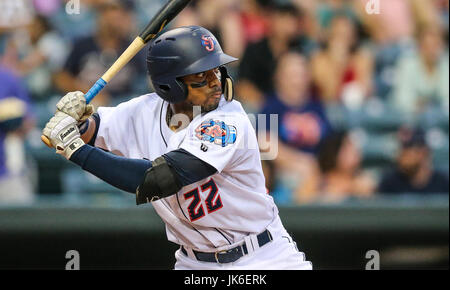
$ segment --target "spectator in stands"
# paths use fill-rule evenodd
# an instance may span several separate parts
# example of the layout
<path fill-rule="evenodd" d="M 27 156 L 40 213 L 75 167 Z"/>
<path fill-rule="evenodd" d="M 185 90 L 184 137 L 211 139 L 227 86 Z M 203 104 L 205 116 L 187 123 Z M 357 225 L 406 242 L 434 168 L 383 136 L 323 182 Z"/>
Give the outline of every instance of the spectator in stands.
<path fill-rule="evenodd" d="M 246 46 L 251 43 L 257 42 L 261 40 L 266 36 L 269 31 L 269 27 L 270 23 L 268 18 L 270 14 L 270 5 L 273 0 L 249 0 L 247 1 L 240 1 L 241 7 L 241 14 L 240 12 L 241 20 L 241 24 L 243 32 L 245 42 Z"/>
<path fill-rule="evenodd" d="M 23 83 L 10 71 L 0 65 L 0 203 L 30 203 L 33 199 L 33 190 L 29 179 L 27 175 L 24 152 L 22 147 L 25 134 L 34 126 L 34 122 L 31 116 L 30 109 L 30 101 Z"/>
<path fill-rule="evenodd" d="M 331 132 L 331 127 L 319 100 L 313 97 L 311 89 L 311 80 L 308 61 L 304 56 L 296 52 L 288 52 L 280 57 L 274 77 L 275 91 L 271 96 L 267 97 L 262 113 L 266 116 L 267 129 L 270 134 L 270 142 L 277 137 L 278 151 L 277 157 L 274 161 L 274 171 L 284 178 L 275 185 L 274 196 L 277 202 L 291 202 L 295 192 L 306 190 L 304 181 L 308 179 L 312 180 L 316 174 L 316 166 L 313 154 L 317 153 L 319 144 Z M 268 116 L 275 113 L 278 117 L 277 133 L 270 131 L 270 124 Z M 261 143 L 261 148 L 265 149 L 266 145 Z M 289 175 L 292 181 L 286 180 Z M 291 184 L 287 186 L 286 182 Z"/>
<path fill-rule="evenodd" d="M 32 8 L 29 4 L 27 0 L 4 0 L 0 2 L 0 65 L 10 67 L 9 58 L 16 59 L 17 50 L 12 46 L 10 41 L 11 35 L 15 30 L 20 29 L 29 25 L 32 20 L 34 13 Z"/>
<path fill-rule="evenodd" d="M 26 34 L 24 35 L 20 30 L 11 36 L 8 45 L 11 50 L 8 54 L 6 62 L 10 68 L 23 77 L 33 100 L 47 100 L 50 95 L 54 92 L 54 84 L 52 79 L 52 75 L 61 69 L 67 57 L 68 46 L 59 34 L 54 31 L 47 19 L 42 16 L 36 15 L 30 24 L 26 26 Z"/>
<path fill-rule="evenodd" d="M 261 113 L 267 115 L 274 114 L 278 114 L 279 124 L 278 131 L 280 140 L 283 144 L 307 153 L 317 153 L 319 143 L 328 135 L 331 130 L 331 126 L 328 120 L 321 103 L 313 94 L 311 88 L 311 79 L 308 60 L 302 55 L 296 52 L 289 52 L 280 57 L 274 76 L 275 92 L 266 98 L 266 102 Z"/>
<path fill-rule="evenodd" d="M 449 1 L 445 0 L 438 0 L 437 3 L 437 8 L 440 20 L 442 24 L 443 30 L 444 28 L 445 43 L 449 43 Z"/>
<path fill-rule="evenodd" d="M 241 5 L 245 5 L 250 1 L 245 1 L 241 4 L 242 1 L 236 0 L 222 1 L 224 0 L 199 0 L 190 2 L 189 6 L 184 9 L 175 19 L 173 24 L 175 27 L 195 25 L 204 27 L 213 33 L 221 44 L 223 49 L 235 57 L 240 58 L 245 47 L 245 38 L 239 9 Z"/>
<path fill-rule="evenodd" d="M 237 95 L 243 97 L 242 101 L 246 107 L 248 111 L 259 111 L 264 101 L 264 96 L 273 93 L 273 79 L 274 73 L 279 57 L 290 50 L 295 49 L 307 55 L 309 54 L 314 47 L 310 40 L 303 37 L 301 25 L 301 12 L 293 5 L 290 3 L 271 5 L 269 16 L 269 28 L 268 35 L 260 41 L 248 45 L 245 51 L 239 67 L 239 81 L 237 84 Z"/>
<path fill-rule="evenodd" d="M 47 18 L 58 30 L 65 39 L 69 41 L 73 41 L 80 38 L 87 37 L 95 33 L 97 28 L 96 19 L 97 16 L 95 6 L 106 0 L 84 0 L 80 1 L 58 0 L 59 4 L 58 9 L 54 10 L 49 7 L 43 8 L 48 11 L 41 11 Z M 49 5 L 47 0 L 39 0 L 39 2 L 46 2 L 45 6 Z M 38 4 L 37 10 L 42 10 L 41 4 Z"/>
<path fill-rule="evenodd" d="M 372 78 L 373 62 L 371 53 L 360 46 L 356 31 L 356 27 L 354 21 L 344 14 L 337 14 L 331 21 L 328 34 L 322 50 L 315 54 L 312 60 L 312 70 L 314 82 L 322 98 L 325 103 L 338 103 L 342 102 L 351 108 L 361 105 L 366 98 L 372 94 Z"/>
<path fill-rule="evenodd" d="M 34 9 L 38 14 L 43 16 L 48 17 L 56 13 L 61 6 L 62 2 L 61 0 L 33 0 Z"/>
<path fill-rule="evenodd" d="M 375 94 L 383 99 L 387 99 L 392 91 L 395 77 L 394 72 L 395 67 L 398 61 L 401 56 L 410 52 L 414 47 L 414 35 L 418 27 L 430 25 L 440 18 L 435 7 L 437 1 L 407 0 L 378 0 L 381 13 L 377 14 L 368 14 L 366 11 L 366 1 L 355 1 L 358 13 L 363 22 L 365 27 L 371 38 L 372 44 L 376 50 L 375 61 Z"/>
<path fill-rule="evenodd" d="M 365 1 L 355 1 L 359 7 L 356 9 L 364 22 L 371 36 L 372 40 L 379 44 L 386 45 L 412 41 L 417 27 L 436 24 L 440 21 L 438 13 L 437 1 L 405 0 L 378 0 L 381 13 L 375 14 L 370 14 L 366 12 L 366 5 Z"/>
<path fill-rule="evenodd" d="M 304 196 L 303 199 L 319 202 L 339 202 L 352 197 L 361 198 L 368 198 L 373 194 L 376 187 L 375 181 L 373 177 L 361 168 L 362 155 L 356 141 L 353 139 L 352 135 L 344 131 L 334 133 L 324 140 L 319 151 L 318 158 L 321 174 L 321 180 L 318 184 L 318 187 L 309 192 L 309 196 Z"/>
<path fill-rule="evenodd" d="M 319 28 L 320 33 L 320 37 L 326 37 L 327 31 L 330 27 L 335 16 L 344 15 L 349 18 L 356 24 L 359 20 L 358 16 L 354 8 L 355 1 L 339 0 L 326 0 L 324 1 L 314 1 L 317 3 L 315 16 L 317 20 Z M 300 2 L 304 1 L 299 0 Z"/>
<path fill-rule="evenodd" d="M 441 107 L 448 112 L 449 108 L 449 61 L 448 48 L 445 47 L 442 30 L 437 26 L 428 26 L 420 29 L 418 35 L 418 48 L 417 52 L 406 56 L 399 61 L 396 72 L 396 75 L 392 97 L 392 103 L 399 111 L 409 114 L 415 114 L 423 112 L 430 106 Z"/>
<path fill-rule="evenodd" d="M 399 131 L 399 136 L 401 147 L 397 156 L 397 164 L 395 169 L 391 172 L 385 174 L 381 180 L 377 192 L 384 194 L 399 194 L 403 193 L 426 194 L 442 193 L 449 194 L 449 179 L 445 174 L 435 171 L 432 164 L 431 157 L 432 152 L 427 144 L 424 132 L 419 129 L 403 129 Z"/>
<path fill-rule="evenodd" d="M 98 25 L 98 30 L 96 35 L 80 39 L 76 41 L 63 70 L 56 75 L 56 82 L 61 92 L 78 91 L 86 92 L 103 74 L 115 61 L 131 42 L 132 33 L 134 26 L 133 2 L 121 0 L 108 0 L 99 6 Z M 119 98 L 126 93 L 129 99 L 129 92 L 133 92 L 137 95 L 147 92 L 145 51 L 143 50 L 125 66 L 93 101 L 95 105 L 109 105 L 115 98 Z"/>
<path fill-rule="evenodd" d="M 0 31 L 3 29 L 9 29 L 13 28 L 22 27 L 30 23 L 33 15 L 33 10 L 28 0 L 2 0 L 0 3 Z"/>

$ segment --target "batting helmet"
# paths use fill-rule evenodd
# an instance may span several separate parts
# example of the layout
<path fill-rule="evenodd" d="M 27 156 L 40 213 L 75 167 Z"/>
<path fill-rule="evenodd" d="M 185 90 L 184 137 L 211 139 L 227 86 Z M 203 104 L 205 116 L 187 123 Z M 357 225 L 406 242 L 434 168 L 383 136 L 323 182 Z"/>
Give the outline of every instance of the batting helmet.
<path fill-rule="evenodd" d="M 147 60 L 148 70 L 151 82 L 157 94 L 163 99 L 171 103 L 179 103 L 185 101 L 188 95 L 188 88 L 180 78 L 189 75 L 207 71 L 216 68 L 220 68 L 221 74 L 222 90 L 227 100 L 231 101 L 233 97 L 233 82 L 224 65 L 238 60 L 228 55 L 224 54 L 220 45 L 212 33 L 203 27 L 195 26 L 190 26 L 171 30 L 162 34 L 151 42 L 149 49 Z"/>

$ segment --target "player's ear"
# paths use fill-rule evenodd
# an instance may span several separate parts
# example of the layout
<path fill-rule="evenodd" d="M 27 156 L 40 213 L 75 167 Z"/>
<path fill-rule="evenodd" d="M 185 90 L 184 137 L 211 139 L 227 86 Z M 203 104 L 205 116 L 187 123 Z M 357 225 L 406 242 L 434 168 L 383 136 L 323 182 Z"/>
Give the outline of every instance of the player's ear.
<path fill-rule="evenodd" d="M 223 93 L 224 96 L 227 101 L 230 102 L 234 99 L 234 85 L 233 80 L 229 74 L 225 66 L 221 66 L 220 68 L 222 89 Z"/>

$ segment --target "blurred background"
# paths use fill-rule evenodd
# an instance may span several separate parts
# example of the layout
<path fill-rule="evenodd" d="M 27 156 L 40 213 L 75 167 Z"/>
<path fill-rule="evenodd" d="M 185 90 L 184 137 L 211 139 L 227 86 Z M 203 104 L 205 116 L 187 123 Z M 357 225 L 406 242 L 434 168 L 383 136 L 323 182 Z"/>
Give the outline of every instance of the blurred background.
<path fill-rule="evenodd" d="M 448 268 L 449 142 L 449 0 L 194 0 L 169 26 L 201 25 L 215 33 L 225 52 L 241 59 L 230 67 L 239 100 L 250 114 L 278 114 L 278 128 L 260 140 L 263 152 L 267 140 L 278 141 L 278 158 L 262 161 L 268 189 L 279 207 L 283 221 L 316 269 L 364 269 L 367 262 L 366 251 L 379 250 L 382 269 Z M 134 197 L 115 189 L 62 159 L 40 141 L 41 130 L 54 112 L 56 103 L 66 92 L 78 90 L 86 92 L 117 58 L 149 20 L 167 1 L 163 0 L 0 0 L 0 268 L 64 268 L 65 251 L 79 249 L 85 268 L 128 268 L 169 269 L 173 267 L 175 246 L 165 241 L 164 226 L 151 207 L 135 208 Z M 151 91 L 146 73 L 146 50 L 142 50 L 113 80 L 93 102 L 95 106 L 112 106 Z"/>

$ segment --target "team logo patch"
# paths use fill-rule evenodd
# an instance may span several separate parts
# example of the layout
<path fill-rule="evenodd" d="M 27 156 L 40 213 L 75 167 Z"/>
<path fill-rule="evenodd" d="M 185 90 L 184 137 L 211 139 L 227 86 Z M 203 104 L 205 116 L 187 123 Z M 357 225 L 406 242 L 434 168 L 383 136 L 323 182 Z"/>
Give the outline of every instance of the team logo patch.
<path fill-rule="evenodd" d="M 204 35 L 202 37 L 202 44 L 205 49 L 210 52 L 214 51 L 215 45 L 214 39 L 210 36 Z"/>
<path fill-rule="evenodd" d="M 218 120 L 209 120 L 211 121 L 206 121 L 201 124 L 195 131 L 197 138 L 203 141 L 207 141 L 211 143 L 225 147 L 236 142 L 237 134 L 236 127 L 227 125 L 223 122 Z"/>

